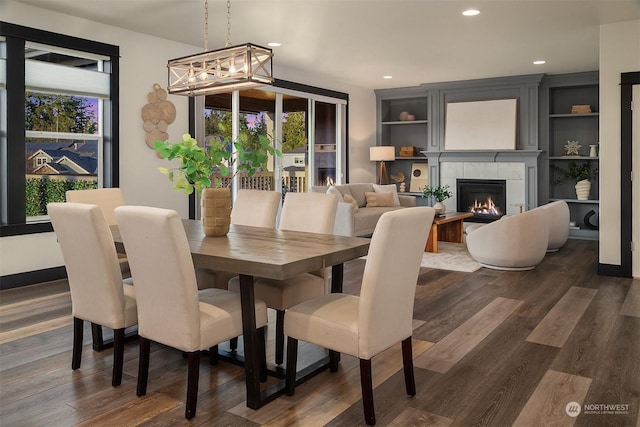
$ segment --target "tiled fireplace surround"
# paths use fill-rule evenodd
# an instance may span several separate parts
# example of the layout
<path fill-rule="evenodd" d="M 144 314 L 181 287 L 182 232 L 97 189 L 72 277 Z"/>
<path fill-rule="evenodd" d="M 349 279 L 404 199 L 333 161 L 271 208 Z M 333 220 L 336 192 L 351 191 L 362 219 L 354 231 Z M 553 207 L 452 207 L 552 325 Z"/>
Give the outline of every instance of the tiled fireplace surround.
<path fill-rule="evenodd" d="M 533 208 L 538 205 L 538 157 L 541 152 L 537 150 L 514 150 L 510 151 L 488 151 L 440 152 L 435 153 L 423 152 L 428 158 L 429 170 L 429 179 L 432 184 L 449 185 L 453 196 L 444 202 L 448 211 L 456 211 L 457 204 L 456 185 L 456 179 L 497 179 L 506 180 L 506 214 L 516 214 Z"/>

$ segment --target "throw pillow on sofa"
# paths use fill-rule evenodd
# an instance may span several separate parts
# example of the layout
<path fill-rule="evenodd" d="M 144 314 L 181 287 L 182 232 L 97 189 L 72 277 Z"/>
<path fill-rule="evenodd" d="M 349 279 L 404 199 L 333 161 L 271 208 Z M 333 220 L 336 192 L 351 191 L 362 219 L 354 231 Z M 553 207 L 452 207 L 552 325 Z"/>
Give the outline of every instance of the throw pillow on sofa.
<path fill-rule="evenodd" d="M 357 201 L 349 194 L 345 194 L 344 197 L 344 202 L 349 203 L 353 206 L 353 212 L 356 213 L 359 211 L 359 207 Z"/>
<path fill-rule="evenodd" d="M 393 201 L 393 205 L 390 206 L 401 206 L 397 192 L 397 188 L 395 184 L 384 185 L 374 184 L 373 183 L 373 188 L 375 193 L 391 193 L 392 195 Z"/>
<path fill-rule="evenodd" d="M 357 201 L 350 194 L 346 193 L 343 195 L 337 187 L 331 184 L 327 190 L 327 194 L 333 194 L 337 196 L 341 202 L 343 201 L 349 203 L 353 206 L 353 212 L 356 213 L 360 210 Z"/>
<path fill-rule="evenodd" d="M 393 194 L 390 192 L 365 192 L 366 201 L 367 201 L 366 207 L 393 207 L 395 206 L 393 198 Z"/>

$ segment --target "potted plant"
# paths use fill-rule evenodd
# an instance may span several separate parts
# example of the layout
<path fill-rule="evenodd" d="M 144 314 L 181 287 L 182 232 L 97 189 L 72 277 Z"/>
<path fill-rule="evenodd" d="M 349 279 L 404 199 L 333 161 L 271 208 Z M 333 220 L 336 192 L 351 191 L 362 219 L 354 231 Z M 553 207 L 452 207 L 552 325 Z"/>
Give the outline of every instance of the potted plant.
<path fill-rule="evenodd" d="M 241 171 L 246 171 L 248 175 L 252 176 L 261 169 L 265 169 L 268 156 L 281 156 L 280 151 L 275 149 L 268 138 L 260 134 L 257 141 L 250 141 L 247 133 L 241 133 L 237 141 L 233 142 L 226 138 L 211 138 L 204 148 L 199 146 L 196 140 L 189 134 L 184 134 L 181 142 L 172 143 L 168 141 L 156 141 L 154 147 L 159 156 L 168 160 L 179 159 L 180 165 L 172 168 L 159 167 L 159 171 L 167 176 L 174 183 L 173 188 L 186 194 L 190 194 L 195 191 L 201 196 L 201 214 L 205 235 L 225 236 L 229 229 L 231 203 L 230 190 L 227 186 L 223 186 L 219 178 L 211 179 L 211 175 L 217 171 L 224 177 L 232 176 Z M 220 130 L 224 132 L 224 126 L 220 124 Z M 231 146 L 235 147 L 235 151 L 231 152 Z"/>
<path fill-rule="evenodd" d="M 448 185 L 440 185 L 436 186 L 424 186 L 423 193 L 422 197 L 429 197 L 436 200 L 436 202 L 433 206 L 437 214 L 442 214 L 445 212 L 446 208 L 442 202 L 449 198 L 454 194 L 449 190 L 450 186 Z"/>
<path fill-rule="evenodd" d="M 562 176 L 554 182 L 557 183 L 561 183 L 568 179 L 576 180 L 575 188 L 576 192 L 576 196 L 578 200 L 588 200 L 591 186 L 591 179 L 597 178 L 598 171 L 597 167 L 592 167 L 591 163 L 587 161 L 581 162 L 570 161 L 568 165 L 568 169 L 558 168 L 560 167 L 554 167 Z"/>

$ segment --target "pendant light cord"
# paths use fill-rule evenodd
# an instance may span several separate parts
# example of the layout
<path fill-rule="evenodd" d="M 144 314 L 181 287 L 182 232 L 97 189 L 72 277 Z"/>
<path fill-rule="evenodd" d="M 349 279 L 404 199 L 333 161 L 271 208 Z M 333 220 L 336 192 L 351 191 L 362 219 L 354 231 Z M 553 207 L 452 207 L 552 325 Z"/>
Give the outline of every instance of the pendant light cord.
<path fill-rule="evenodd" d="M 225 47 L 227 47 L 231 46 L 231 5 L 230 0 L 227 0 L 227 38 Z"/>
<path fill-rule="evenodd" d="M 208 51 L 208 0 L 205 0 L 205 15 L 204 36 L 204 52 Z"/>

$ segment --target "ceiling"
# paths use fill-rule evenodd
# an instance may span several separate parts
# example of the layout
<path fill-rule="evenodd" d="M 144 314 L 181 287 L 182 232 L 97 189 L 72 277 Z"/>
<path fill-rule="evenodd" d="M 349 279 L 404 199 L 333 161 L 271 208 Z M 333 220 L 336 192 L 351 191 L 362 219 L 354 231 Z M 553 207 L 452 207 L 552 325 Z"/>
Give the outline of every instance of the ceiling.
<path fill-rule="evenodd" d="M 282 46 L 274 48 L 274 74 L 277 79 L 278 65 L 303 73 L 313 70 L 330 78 L 370 89 L 413 86 L 425 83 L 525 74 L 546 73 L 552 74 L 594 70 L 599 68 L 599 25 L 640 19 L 640 0 L 232 0 L 231 5 L 231 43 L 236 44 L 248 42 L 264 45 L 273 41 L 281 42 Z M 22 3 L 204 48 L 204 0 L 15 0 Z M 209 0 L 209 49 L 223 47 L 227 36 L 227 13 L 225 0 Z M 461 16 L 461 12 L 468 8 L 478 9 L 481 13 L 474 17 Z M 546 64 L 536 66 L 531 63 L 539 59 L 546 60 Z M 383 75 L 392 75 L 393 79 L 383 79 Z"/>

